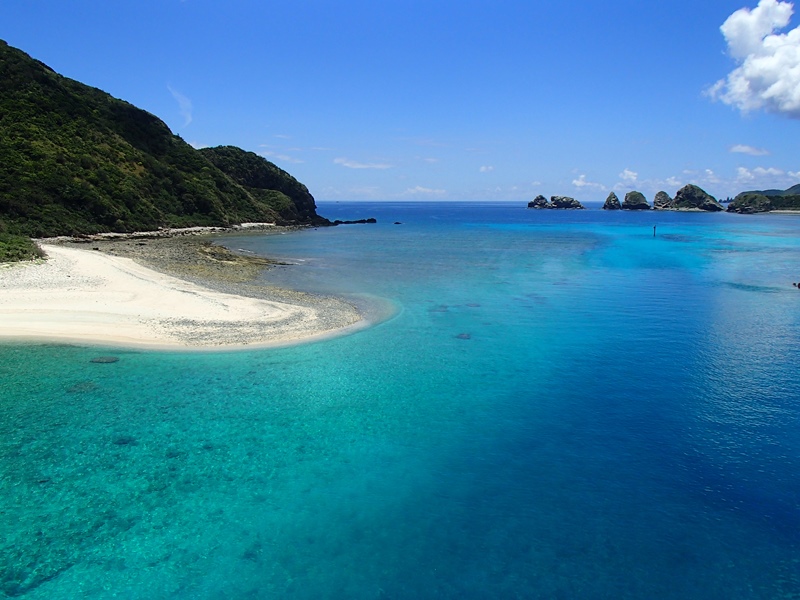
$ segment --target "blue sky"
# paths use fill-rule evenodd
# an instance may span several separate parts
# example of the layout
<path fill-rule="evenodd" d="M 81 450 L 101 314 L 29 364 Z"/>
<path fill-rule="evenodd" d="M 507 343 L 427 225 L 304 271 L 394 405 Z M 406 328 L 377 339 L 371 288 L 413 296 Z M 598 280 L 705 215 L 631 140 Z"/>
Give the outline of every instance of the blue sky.
<path fill-rule="evenodd" d="M 582 201 L 603 200 L 610 191 L 642 190 L 650 199 L 661 188 L 673 195 L 681 185 L 694 182 L 721 199 L 746 189 L 785 188 L 800 182 L 800 153 L 796 152 L 800 111 L 800 31 L 790 3 L 774 0 L 580 1 L 368 0 L 346 1 L 167 0 L 107 1 L 3 0 L 0 37 L 67 76 L 109 92 L 159 116 L 182 138 L 196 146 L 231 144 L 261 154 L 302 180 L 318 200 L 528 200 L 537 195 L 570 195 Z"/>

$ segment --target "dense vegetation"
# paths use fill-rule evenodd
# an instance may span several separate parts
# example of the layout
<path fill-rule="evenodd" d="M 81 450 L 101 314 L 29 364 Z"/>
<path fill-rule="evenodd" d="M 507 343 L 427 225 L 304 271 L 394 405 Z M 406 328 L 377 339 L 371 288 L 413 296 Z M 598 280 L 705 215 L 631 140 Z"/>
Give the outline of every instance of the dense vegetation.
<path fill-rule="evenodd" d="M 220 146 L 198 150 L 204 157 L 234 180 L 255 198 L 267 204 L 288 222 L 327 223 L 326 219 L 320 218 L 316 213 L 315 201 L 305 186 L 279 167 L 252 152 L 248 152 L 233 146 Z"/>
<path fill-rule="evenodd" d="M 165 226 L 226 225 L 244 222 L 313 223 L 328 222 L 317 216 L 314 201 L 306 188 L 291 176 L 257 155 L 230 147 L 197 151 L 175 134 L 157 117 L 103 92 L 57 74 L 53 70 L 0 40 L 0 231 L 34 237 L 112 231 L 150 230 Z"/>
<path fill-rule="evenodd" d="M 21 236 L 4 233 L 0 233 L 0 262 L 9 262 L 35 259 L 44 257 L 43 251 L 29 238 L 25 236 Z"/>
<path fill-rule="evenodd" d="M 800 183 L 785 190 L 771 190 L 743 192 L 737 195 L 727 208 L 728 212 L 748 213 L 767 212 L 774 210 L 795 210 L 800 211 Z"/>

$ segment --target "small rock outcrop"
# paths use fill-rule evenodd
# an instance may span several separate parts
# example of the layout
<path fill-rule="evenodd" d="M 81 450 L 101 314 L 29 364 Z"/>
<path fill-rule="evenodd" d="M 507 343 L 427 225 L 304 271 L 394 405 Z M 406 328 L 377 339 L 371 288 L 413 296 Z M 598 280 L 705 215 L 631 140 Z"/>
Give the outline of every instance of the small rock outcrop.
<path fill-rule="evenodd" d="M 616 194 L 612 191 L 608 196 L 603 206 L 603 210 L 620 210 L 622 207 L 619 199 Z"/>
<path fill-rule="evenodd" d="M 546 198 L 541 195 L 537 195 L 533 200 L 528 203 L 528 208 L 541 209 L 551 208 Z"/>
<path fill-rule="evenodd" d="M 564 196 L 551 196 L 551 202 L 550 207 L 554 209 L 584 209 L 583 205 L 580 202 L 573 198 Z"/>
<path fill-rule="evenodd" d="M 689 183 L 678 191 L 675 198 L 671 203 L 672 210 L 682 210 L 716 212 L 723 211 L 724 207 L 713 197 L 697 186 Z"/>
<path fill-rule="evenodd" d="M 374 224 L 378 221 L 374 218 L 366 218 L 368 219 L 348 220 L 336 220 L 331 223 L 335 226 L 340 225 L 363 224 Z"/>
<path fill-rule="evenodd" d="M 757 193 L 751 193 L 745 192 L 737 195 L 727 208 L 727 212 L 743 214 L 751 214 L 771 211 L 773 207 L 771 199 L 765 195 Z"/>
<path fill-rule="evenodd" d="M 657 210 L 666 210 L 670 209 L 672 204 L 673 200 L 667 193 L 663 191 L 659 191 L 654 197 L 653 208 Z"/>
<path fill-rule="evenodd" d="M 631 191 L 626 194 L 623 202 L 621 208 L 625 210 L 647 210 L 651 208 L 643 194 L 637 191 Z"/>

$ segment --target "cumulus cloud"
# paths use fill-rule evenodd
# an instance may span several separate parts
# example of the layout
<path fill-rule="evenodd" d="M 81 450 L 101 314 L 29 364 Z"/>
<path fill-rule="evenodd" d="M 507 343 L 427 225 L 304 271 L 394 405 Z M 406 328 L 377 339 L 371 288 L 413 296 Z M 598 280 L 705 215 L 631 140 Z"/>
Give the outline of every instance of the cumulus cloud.
<path fill-rule="evenodd" d="M 184 127 L 189 125 L 193 120 L 192 113 L 193 109 L 191 100 L 180 92 L 169 85 L 167 85 L 168 90 L 178 104 L 179 109 L 179 113 L 184 119 Z"/>
<path fill-rule="evenodd" d="M 632 184 L 636 183 L 638 177 L 638 173 L 633 171 L 626 168 L 618 175 L 623 182 Z"/>
<path fill-rule="evenodd" d="M 352 169 L 376 169 L 380 170 L 392 168 L 392 165 L 384 163 L 363 163 L 355 161 L 343 157 L 334 159 L 333 163 Z"/>
<path fill-rule="evenodd" d="M 736 184 L 743 184 L 757 181 L 771 187 L 788 187 L 792 183 L 791 179 L 797 179 L 799 173 L 789 172 L 788 173 L 781 169 L 773 167 L 757 167 L 753 169 L 749 169 L 744 167 L 737 167 Z"/>
<path fill-rule="evenodd" d="M 479 170 L 482 173 L 490 172 L 494 170 L 494 166 L 481 166 Z"/>
<path fill-rule="evenodd" d="M 578 178 L 573 180 L 572 183 L 575 186 L 581 189 L 585 188 L 588 189 L 593 189 L 603 191 L 607 190 L 605 186 L 599 183 L 594 182 L 586 181 L 586 176 L 582 174 Z"/>
<path fill-rule="evenodd" d="M 740 144 L 738 144 L 731 147 L 730 150 L 731 153 L 738 153 L 747 154 L 753 156 L 762 156 L 769 155 L 769 151 L 765 149 L 756 148 L 752 146 Z"/>
<path fill-rule="evenodd" d="M 735 107 L 745 113 L 756 110 L 761 110 L 793 118 L 800 118 L 800 28 L 795 28 L 786 33 L 776 33 L 788 26 L 793 12 L 793 3 L 777 0 L 760 0 L 756 9 L 743 8 L 730 15 L 720 29 L 727 42 L 730 54 L 740 65 L 706 92 L 713 98 Z"/>

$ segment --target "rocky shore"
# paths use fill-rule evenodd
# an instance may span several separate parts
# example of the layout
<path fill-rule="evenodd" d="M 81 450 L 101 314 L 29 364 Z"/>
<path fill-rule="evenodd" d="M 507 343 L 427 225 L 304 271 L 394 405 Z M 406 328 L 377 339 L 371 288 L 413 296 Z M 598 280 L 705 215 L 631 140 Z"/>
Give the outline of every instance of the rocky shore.
<path fill-rule="evenodd" d="M 267 258 L 236 253 L 223 246 L 211 241 L 210 236 L 229 232 L 221 230 L 175 236 L 145 237 L 139 234 L 81 238 L 53 238 L 41 241 L 45 243 L 101 252 L 109 255 L 130 258 L 143 265 L 160 272 L 206 285 L 214 286 L 243 284 L 254 281 L 263 270 L 282 263 Z"/>

